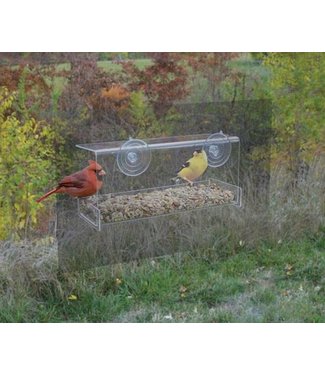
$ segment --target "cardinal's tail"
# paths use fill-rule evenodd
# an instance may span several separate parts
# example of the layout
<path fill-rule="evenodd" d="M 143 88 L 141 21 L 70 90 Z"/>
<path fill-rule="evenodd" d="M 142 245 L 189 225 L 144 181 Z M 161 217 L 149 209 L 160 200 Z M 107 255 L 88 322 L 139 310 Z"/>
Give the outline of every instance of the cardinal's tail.
<path fill-rule="evenodd" d="M 39 203 L 45 199 L 49 196 L 57 192 L 59 188 L 60 187 L 57 187 L 48 192 L 44 195 L 36 200 L 37 203 Z"/>

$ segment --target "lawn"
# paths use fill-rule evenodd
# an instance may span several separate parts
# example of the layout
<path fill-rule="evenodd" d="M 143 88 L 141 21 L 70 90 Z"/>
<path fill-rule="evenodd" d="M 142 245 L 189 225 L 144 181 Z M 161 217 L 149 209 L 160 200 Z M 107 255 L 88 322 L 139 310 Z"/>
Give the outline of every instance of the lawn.
<path fill-rule="evenodd" d="M 37 248 L 11 251 L 11 263 L 17 257 L 11 269 L 3 261 L 0 271 L 0 322 L 7 322 L 325 322 L 325 237 L 323 232 L 316 236 L 312 236 L 300 241 L 280 243 L 271 246 L 266 244 L 254 249 L 243 246 L 233 255 L 220 257 L 217 252 L 212 252 L 207 249 L 198 250 L 194 253 L 183 253 L 178 256 L 144 260 L 136 264 L 126 264 L 94 269 L 72 274 L 58 275 L 55 263 L 56 254 L 55 247 L 43 247 L 39 256 Z M 2 245 L 0 254 L 4 260 L 9 251 Z M 21 251 L 26 255 L 22 258 L 18 258 Z M 28 252 L 30 259 L 25 258 Z"/>
<path fill-rule="evenodd" d="M 106 71 L 111 72 L 117 72 L 122 70 L 121 65 L 120 65 L 113 61 L 107 61 L 98 61 L 97 64 L 98 66 Z M 143 69 L 148 66 L 152 63 L 152 60 L 150 59 L 135 59 L 137 60 L 132 60 L 139 69 Z M 125 60 L 120 60 L 123 61 L 127 61 Z"/>

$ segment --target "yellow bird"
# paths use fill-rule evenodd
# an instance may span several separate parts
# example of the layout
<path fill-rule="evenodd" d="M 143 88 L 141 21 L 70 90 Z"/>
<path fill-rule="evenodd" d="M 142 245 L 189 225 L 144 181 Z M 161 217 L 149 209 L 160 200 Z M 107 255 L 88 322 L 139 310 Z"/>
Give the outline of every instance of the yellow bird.
<path fill-rule="evenodd" d="M 177 177 L 172 180 L 176 181 L 180 179 L 187 181 L 192 187 L 193 181 L 203 175 L 206 170 L 208 166 L 208 159 L 205 151 L 203 150 L 198 150 L 194 151 L 192 158 L 185 162 L 177 173 Z"/>

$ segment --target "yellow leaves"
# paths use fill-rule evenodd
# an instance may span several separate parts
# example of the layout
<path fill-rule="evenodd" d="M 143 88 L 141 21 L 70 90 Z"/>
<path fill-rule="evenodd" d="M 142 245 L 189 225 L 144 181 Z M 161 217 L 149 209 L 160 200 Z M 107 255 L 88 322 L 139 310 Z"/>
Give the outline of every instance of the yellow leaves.
<path fill-rule="evenodd" d="M 115 281 L 115 285 L 118 286 L 122 284 L 122 280 L 120 278 L 116 278 Z"/>
<path fill-rule="evenodd" d="M 294 267 L 292 266 L 294 265 L 288 264 L 287 264 L 285 268 L 285 271 L 287 276 L 291 276 L 293 272 Z"/>
<path fill-rule="evenodd" d="M 74 301 L 78 300 L 78 297 L 76 295 L 72 294 L 71 294 L 66 298 L 70 301 Z"/>
<path fill-rule="evenodd" d="M 5 238 L 9 233 L 25 235 L 30 226 L 37 223 L 38 212 L 42 209 L 41 205 L 37 205 L 35 201 L 36 195 L 45 190 L 51 178 L 55 172 L 54 162 L 58 156 L 53 152 L 58 141 L 55 132 L 51 126 L 44 121 L 38 121 L 30 117 L 28 111 L 22 116 L 17 117 L 12 106 L 17 99 L 14 95 L 10 95 L 7 89 L 0 88 L 0 198 L 0 202 L 2 221 L 0 231 L 0 239 Z"/>
<path fill-rule="evenodd" d="M 180 296 L 181 298 L 185 298 L 186 297 L 186 293 L 188 290 L 188 288 L 182 285 L 181 285 L 179 289 Z"/>
<path fill-rule="evenodd" d="M 298 156 L 305 161 L 311 159 L 316 146 L 322 143 L 320 139 L 324 122 L 324 97 L 323 93 L 324 81 L 325 62 L 325 55 L 322 53 L 298 53 L 294 54 L 284 53 L 269 53 L 264 63 L 270 68 L 271 72 L 269 84 L 273 103 L 273 113 L 272 126 L 275 134 L 277 153 L 283 152 L 289 157 L 297 158 L 299 149 L 290 147 L 293 139 L 298 139 L 305 150 L 305 151 Z M 310 147 L 306 148 L 306 143 L 310 143 Z"/>
<path fill-rule="evenodd" d="M 23 229 L 26 223 L 25 219 L 23 219 L 19 221 L 18 227 L 19 229 Z"/>
<path fill-rule="evenodd" d="M 267 145 L 265 146 L 257 146 L 253 148 L 249 155 L 249 158 L 253 161 L 260 161 L 266 159 L 269 153 L 269 146 Z"/>
<path fill-rule="evenodd" d="M 311 79 L 308 75 L 304 75 L 304 77 L 305 81 L 310 82 L 311 80 Z"/>
<path fill-rule="evenodd" d="M 14 99 L 14 95 L 9 94 L 9 91 L 5 87 L 1 87 L 0 90 L 0 104 L 1 102 L 0 109 L 0 121 L 3 121 L 3 118 L 4 112 L 10 108 L 11 108 Z"/>

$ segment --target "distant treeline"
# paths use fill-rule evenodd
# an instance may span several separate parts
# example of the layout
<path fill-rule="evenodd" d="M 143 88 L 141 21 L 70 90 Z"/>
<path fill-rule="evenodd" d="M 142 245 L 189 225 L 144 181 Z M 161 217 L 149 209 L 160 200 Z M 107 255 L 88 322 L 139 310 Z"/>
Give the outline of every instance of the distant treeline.
<path fill-rule="evenodd" d="M 79 52 L 75 53 L 67 52 L 12 52 L 8 53 L 4 52 L 0 52 L 0 65 L 19 65 L 23 63 L 50 64 L 54 64 L 69 63 L 75 61 L 89 60 L 90 59 L 100 61 L 115 60 L 142 59 L 148 57 L 148 53 L 144 52 Z"/>

